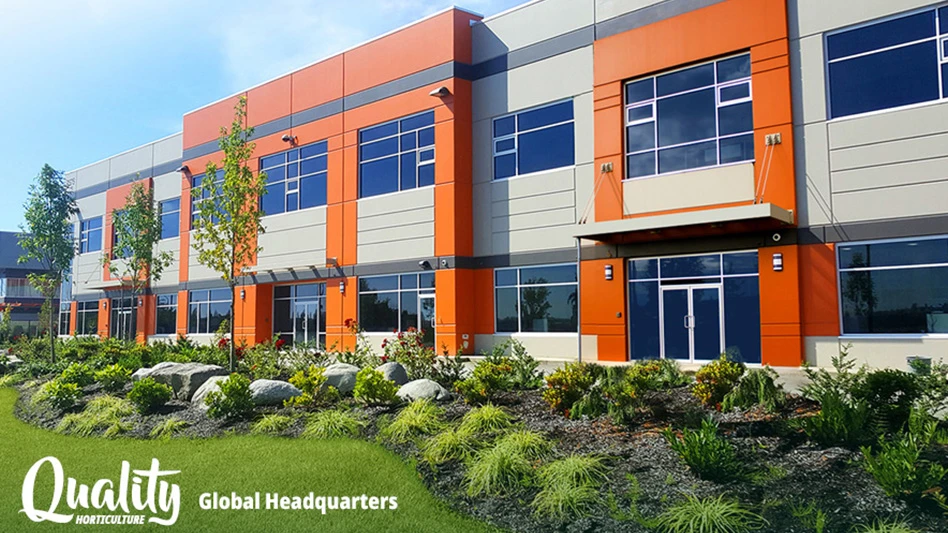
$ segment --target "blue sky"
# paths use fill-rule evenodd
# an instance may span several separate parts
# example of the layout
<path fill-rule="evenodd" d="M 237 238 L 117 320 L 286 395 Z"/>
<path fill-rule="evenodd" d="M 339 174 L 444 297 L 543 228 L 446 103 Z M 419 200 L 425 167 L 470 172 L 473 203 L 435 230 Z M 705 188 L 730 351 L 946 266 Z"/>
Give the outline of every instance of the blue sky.
<path fill-rule="evenodd" d="M 0 151 L 7 168 L 0 180 L 0 230 L 16 230 L 22 222 L 22 207 L 30 182 L 45 162 L 65 172 L 181 130 L 181 117 L 185 112 L 297 68 L 451 5 L 451 0 L 270 0 L 264 1 L 234 0 L 138 2 L 123 0 L 6 0 L 0 8 L 0 71 Z M 462 0 L 460 6 L 488 16 L 522 3 L 527 0 Z"/>

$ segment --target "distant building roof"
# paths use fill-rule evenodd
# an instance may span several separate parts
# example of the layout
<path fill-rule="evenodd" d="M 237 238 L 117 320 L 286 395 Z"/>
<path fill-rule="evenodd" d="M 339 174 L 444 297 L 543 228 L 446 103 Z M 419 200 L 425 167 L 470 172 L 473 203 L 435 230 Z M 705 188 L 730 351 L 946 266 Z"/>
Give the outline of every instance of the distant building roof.
<path fill-rule="evenodd" d="M 18 238 L 19 232 L 0 231 L 0 270 L 12 269 L 33 270 L 41 270 L 42 268 L 38 261 L 32 260 L 22 264 L 18 263 L 18 258 L 24 253 L 18 243 Z"/>

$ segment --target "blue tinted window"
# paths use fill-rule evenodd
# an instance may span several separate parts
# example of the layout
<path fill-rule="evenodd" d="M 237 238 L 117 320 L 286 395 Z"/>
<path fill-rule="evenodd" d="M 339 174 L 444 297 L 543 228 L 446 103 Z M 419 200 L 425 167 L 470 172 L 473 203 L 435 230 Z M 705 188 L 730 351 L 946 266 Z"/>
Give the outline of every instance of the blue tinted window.
<path fill-rule="evenodd" d="M 101 250 L 102 244 L 102 217 L 96 217 L 80 221 L 80 253 L 92 252 Z"/>
<path fill-rule="evenodd" d="M 646 152 L 643 153 L 627 156 L 626 161 L 626 167 L 627 177 L 631 178 L 649 176 L 656 174 L 656 157 L 655 152 Z"/>
<path fill-rule="evenodd" d="M 267 169 L 275 166 L 284 164 L 286 156 L 283 153 L 275 155 L 261 158 L 260 165 L 261 169 Z"/>
<path fill-rule="evenodd" d="M 747 252 L 743 253 L 723 254 L 723 270 L 725 275 L 748 274 L 758 274 L 758 256 L 757 252 Z"/>
<path fill-rule="evenodd" d="M 401 131 L 408 131 L 422 128 L 422 127 L 434 125 L 434 112 L 430 111 L 413 117 L 401 120 L 400 125 Z"/>
<path fill-rule="evenodd" d="M 711 166 L 717 164 L 717 143 L 713 141 L 703 143 L 686 145 L 680 147 L 661 150 L 659 152 L 659 173 L 666 173 Z"/>
<path fill-rule="evenodd" d="M 180 198 L 163 201 L 159 203 L 159 208 L 161 224 L 161 239 L 176 237 L 179 235 L 180 217 Z"/>
<path fill-rule="evenodd" d="M 402 151 L 410 150 L 416 148 L 416 133 L 410 133 L 408 134 L 401 135 L 400 140 L 401 145 L 400 147 Z"/>
<path fill-rule="evenodd" d="M 435 141 L 433 128 L 426 128 L 418 132 L 418 146 L 421 147 L 429 146 L 433 145 Z"/>
<path fill-rule="evenodd" d="M 394 138 L 391 138 L 360 146 L 360 160 L 368 160 L 395 154 L 399 151 L 399 146 L 398 139 Z"/>
<path fill-rule="evenodd" d="M 633 122 L 647 119 L 652 118 L 653 114 L 653 109 L 651 105 L 645 105 L 639 107 L 631 108 L 628 113 L 627 118 L 628 122 Z"/>
<path fill-rule="evenodd" d="M 720 255 L 715 254 L 713 255 L 661 258 L 661 278 L 704 277 L 720 276 L 721 272 L 721 259 Z"/>
<path fill-rule="evenodd" d="M 265 169 L 267 176 L 266 194 L 261 198 L 260 204 L 265 216 L 325 205 L 327 192 L 327 157 L 328 141 L 321 141 L 287 151 L 281 154 L 261 158 L 261 168 L 276 161 L 287 161 L 278 166 Z"/>
<path fill-rule="evenodd" d="M 327 152 L 328 145 L 328 141 L 324 141 L 301 147 L 299 150 L 299 159 L 305 159 L 314 156 L 324 154 Z M 296 160 L 294 156 L 291 160 Z"/>
<path fill-rule="evenodd" d="M 404 190 L 415 188 L 417 183 L 417 168 L 416 155 L 415 151 L 414 152 L 402 154 L 400 159 L 401 171 L 401 189 Z"/>
<path fill-rule="evenodd" d="M 528 267 L 520 269 L 520 284 L 525 285 L 548 283 L 558 283 L 573 282 L 577 281 L 577 269 L 575 265 L 559 265 L 561 266 L 543 267 Z"/>
<path fill-rule="evenodd" d="M 630 347 L 632 359 L 658 359 L 660 355 L 659 316 L 659 285 L 657 281 L 649 282 L 631 283 L 629 290 L 629 309 Z"/>
<path fill-rule="evenodd" d="M 725 164 L 751 160 L 754 159 L 754 138 L 753 134 L 748 134 L 739 136 L 724 138 L 720 140 L 720 163 Z"/>
<path fill-rule="evenodd" d="M 874 269 L 840 272 L 840 290 L 842 313 L 842 330 L 846 334 L 948 334 L 948 322 L 941 318 L 948 313 L 948 265 L 922 267 Z"/>
<path fill-rule="evenodd" d="M 401 289 L 410 289 L 417 288 L 418 282 L 417 275 L 413 274 L 408 275 L 404 275 L 400 276 Z"/>
<path fill-rule="evenodd" d="M 753 130 L 752 104 L 749 102 L 727 106 L 719 108 L 719 134 L 724 136 Z"/>
<path fill-rule="evenodd" d="M 927 239 L 923 240 L 882 242 L 866 245 L 839 245 L 840 269 L 873 267 L 884 267 L 948 263 L 948 239 Z"/>
<path fill-rule="evenodd" d="M 655 259 L 637 259 L 629 261 L 629 279 L 635 280 L 638 279 L 653 279 L 658 278 L 658 261 Z"/>
<path fill-rule="evenodd" d="M 398 122 L 392 122 L 383 125 L 367 128 L 360 131 L 360 142 L 364 143 L 397 134 L 399 130 L 398 126 Z"/>
<path fill-rule="evenodd" d="M 931 10 L 862 27 L 828 36 L 826 42 L 828 59 L 832 60 L 919 40 L 935 35 L 935 11 Z"/>
<path fill-rule="evenodd" d="M 716 137 L 715 102 L 714 89 L 709 89 L 659 100 L 657 104 L 659 146 L 667 146 Z"/>
<path fill-rule="evenodd" d="M 427 273 L 419 274 L 419 287 L 422 289 L 431 289 L 435 288 L 435 277 L 434 273 L 429 272 Z"/>
<path fill-rule="evenodd" d="M 360 184 L 359 197 L 366 197 L 433 184 L 433 168 L 435 136 L 434 131 L 434 112 L 430 111 L 417 115 L 408 117 L 385 124 L 360 130 L 359 160 L 360 164 Z"/>
<path fill-rule="evenodd" d="M 654 123 L 650 122 L 627 127 L 626 132 L 626 150 L 630 153 L 655 148 L 655 128 Z"/>
<path fill-rule="evenodd" d="M 717 63 L 717 83 L 724 83 L 743 78 L 751 77 L 751 65 L 750 56 L 745 54 L 737 57 L 722 60 Z"/>
<path fill-rule="evenodd" d="M 494 151 L 503 155 L 494 155 L 494 179 L 498 179 L 572 165 L 575 163 L 575 145 L 572 100 L 540 108 L 526 111 L 513 116 L 500 118 L 494 121 Z M 515 134 L 517 138 L 498 139 L 499 136 Z"/>
<path fill-rule="evenodd" d="M 322 172 L 327 170 L 327 156 L 322 156 L 302 161 L 299 165 L 300 169 L 300 174 L 305 175 L 317 172 Z"/>
<path fill-rule="evenodd" d="M 725 352 L 734 360 L 746 363 L 761 363 L 760 326 L 760 307 L 759 280 L 757 276 L 724 278 L 724 291 L 725 313 L 724 317 L 725 335 Z"/>
<path fill-rule="evenodd" d="M 434 164 L 426 164 L 418 167 L 418 186 L 421 187 L 433 185 L 435 180 Z"/>
<path fill-rule="evenodd" d="M 715 78 L 714 63 L 709 63 L 699 66 L 690 68 L 659 76 L 656 79 L 656 90 L 657 96 L 665 96 L 698 88 L 714 84 Z"/>
<path fill-rule="evenodd" d="M 498 286 L 507 286 L 516 285 L 518 278 L 516 269 L 499 269 L 495 271 L 495 284 Z"/>
<path fill-rule="evenodd" d="M 576 264 L 555 266 L 529 267 L 517 269 L 499 269 L 495 271 L 495 323 L 497 332 L 576 332 L 578 323 L 576 294 L 577 295 Z"/>
<path fill-rule="evenodd" d="M 743 83 L 735 85 L 721 88 L 720 93 L 720 99 L 722 103 L 749 97 L 750 95 L 750 88 L 749 84 Z"/>
<path fill-rule="evenodd" d="M 285 183 L 281 182 L 280 183 L 269 185 L 265 188 L 266 192 L 261 199 L 261 208 L 265 216 L 284 212 Z"/>
<path fill-rule="evenodd" d="M 628 84 L 626 87 L 626 103 L 631 104 L 654 98 L 654 78 L 651 78 Z"/>
<path fill-rule="evenodd" d="M 938 99 L 940 96 L 937 49 L 935 41 L 931 41 L 832 63 L 829 66 L 830 101 L 833 118 Z"/>
<path fill-rule="evenodd" d="M 326 183 L 327 175 L 324 173 L 311 176 L 305 177 L 300 180 L 300 195 L 299 199 L 300 209 L 318 206 L 326 205 L 327 199 L 327 185 Z"/>
<path fill-rule="evenodd" d="M 398 175 L 399 170 L 397 156 L 374 161 L 360 165 L 360 197 L 366 197 L 398 191 Z"/>
<path fill-rule="evenodd" d="M 396 275 L 391 275 L 387 276 L 379 276 L 363 277 L 359 278 L 359 290 L 364 292 L 371 291 L 376 291 L 397 290 L 399 287 L 399 277 Z"/>

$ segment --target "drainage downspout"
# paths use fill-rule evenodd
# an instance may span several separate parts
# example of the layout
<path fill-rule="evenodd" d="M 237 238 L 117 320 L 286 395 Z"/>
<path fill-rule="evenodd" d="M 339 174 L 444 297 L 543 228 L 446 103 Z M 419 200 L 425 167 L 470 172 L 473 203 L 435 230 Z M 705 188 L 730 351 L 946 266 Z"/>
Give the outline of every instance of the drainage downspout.
<path fill-rule="evenodd" d="M 580 269 L 581 261 L 581 237 L 576 237 L 576 244 L 577 268 L 577 280 L 578 280 L 576 292 L 577 310 L 577 348 L 578 362 L 582 362 L 582 345 L 581 322 L 581 295 L 580 290 L 581 284 Z"/>

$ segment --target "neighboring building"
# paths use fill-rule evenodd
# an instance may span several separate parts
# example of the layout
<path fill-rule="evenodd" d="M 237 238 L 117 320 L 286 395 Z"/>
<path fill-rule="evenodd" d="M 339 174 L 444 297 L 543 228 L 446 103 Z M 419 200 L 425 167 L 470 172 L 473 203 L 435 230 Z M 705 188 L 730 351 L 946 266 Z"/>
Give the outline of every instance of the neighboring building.
<path fill-rule="evenodd" d="M 707 0 L 538 0 L 485 19 L 455 7 L 244 92 L 257 149 L 254 165 L 269 175 L 261 253 L 241 282 L 234 317 L 238 339 L 251 344 L 276 336 L 291 341 L 350 347 L 355 340 L 346 323 L 357 319 L 376 346 L 398 329 L 423 328 L 438 350 L 480 352 L 513 336 L 540 358 L 612 361 L 658 357 L 701 362 L 727 351 L 747 362 L 793 367 L 807 361 L 823 364 L 849 342 L 854 356 L 877 365 L 903 367 L 907 355 L 941 355 L 948 346 L 948 112 L 947 8 L 925 1 Z M 131 319 L 141 338 L 210 337 L 230 313 L 228 290 L 215 274 L 199 264 L 190 245 L 191 189 L 208 161 L 220 161 L 217 134 L 233 117 L 237 94 L 183 115 L 183 132 L 72 172 L 81 214 L 76 226 L 80 246 L 68 323 L 74 333 L 110 335 Z M 124 201 L 131 180 L 139 174 L 154 190 L 165 220 L 161 248 L 177 255 L 175 265 L 140 299 L 123 298 L 98 259 L 111 248 L 110 213 Z"/>
<path fill-rule="evenodd" d="M 18 232 L 0 231 L 0 311 L 10 308 L 11 335 L 34 335 L 47 328 L 47 324 L 38 324 L 40 309 L 45 299 L 41 293 L 31 286 L 27 278 L 29 273 L 42 273 L 44 269 L 40 263 L 34 260 L 23 263 L 17 262 L 23 251 L 18 242 Z M 59 300 L 53 300 L 53 310 L 59 305 Z"/>

